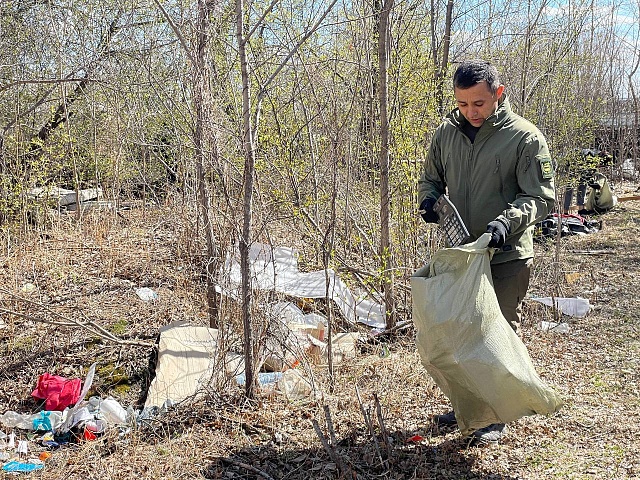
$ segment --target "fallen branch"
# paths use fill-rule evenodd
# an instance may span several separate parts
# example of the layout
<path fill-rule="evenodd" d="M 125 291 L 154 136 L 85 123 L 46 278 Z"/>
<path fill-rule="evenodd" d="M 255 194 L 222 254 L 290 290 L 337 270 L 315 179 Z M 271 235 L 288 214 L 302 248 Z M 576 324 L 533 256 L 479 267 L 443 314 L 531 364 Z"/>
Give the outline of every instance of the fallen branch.
<path fill-rule="evenodd" d="M 640 196 L 635 195 L 633 196 L 627 196 L 619 197 L 617 198 L 618 202 L 623 202 L 627 201 L 640 200 Z"/>
<path fill-rule="evenodd" d="M 615 250 L 611 249 L 607 249 L 609 250 L 569 250 L 570 254 L 571 253 L 586 255 L 597 255 L 616 254 Z"/>
<path fill-rule="evenodd" d="M 369 334 L 375 338 L 379 338 L 386 335 L 389 335 L 397 331 L 400 331 L 411 327 L 414 325 L 413 320 L 406 320 L 398 323 L 393 327 L 389 329 L 386 329 L 378 333 Z"/>
<path fill-rule="evenodd" d="M 152 343 L 134 340 L 124 340 L 119 338 L 94 322 L 89 320 L 81 321 L 69 318 L 59 313 L 54 311 L 42 304 L 16 295 L 0 287 L 0 291 L 7 294 L 17 300 L 37 307 L 43 310 L 47 313 L 62 320 L 58 321 L 50 320 L 36 316 L 21 313 L 2 308 L 0 308 L 0 312 L 37 322 L 56 326 L 71 327 L 80 327 L 105 340 L 121 345 L 152 347 Z"/>
<path fill-rule="evenodd" d="M 328 405 L 324 405 L 323 407 L 328 430 L 330 435 L 331 445 L 333 446 L 337 445 L 337 442 L 332 420 L 329 407 Z"/>
<path fill-rule="evenodd" d="M 228 458 L 221 458 L 222 461 L 245 469 L 250 471 L 254 473 L 267 480 L 275 480 L 275 479 L 263 471 L 251 465 L 238 461 Z"/>

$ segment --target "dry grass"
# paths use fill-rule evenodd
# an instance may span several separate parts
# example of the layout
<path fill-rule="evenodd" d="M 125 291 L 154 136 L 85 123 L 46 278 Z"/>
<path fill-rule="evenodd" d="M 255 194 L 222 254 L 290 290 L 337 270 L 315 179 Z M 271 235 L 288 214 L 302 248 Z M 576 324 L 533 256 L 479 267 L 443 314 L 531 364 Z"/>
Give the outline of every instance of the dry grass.
<path fill-rule="evenodd" d="M 605 216 L 605 229 L 596 235 L 561 239 L 561 264 L 554 264 L 554 245 L 540 245 L 530 292 L 546 296 L 559 278 L 557 294 L 589 298 L 595 309 L 586 319 L 570 319 L 571 333 L 564 335 L 541 332 L 534 326 L 539 319 L 552 319 L 548 310 L 528 301 L 522 336 L 542 377 L 562 394 L 567 404 L 553 417 L 532 416 L 513 423 L 502 444 L 487 448 L 469 447 L 456 431 L 442 431 L 430 424 L 430 416 L 447 410 L 447 401 L 421 367 L 411 331 L 390 341 L 368 343 L 356 360 L 337 366 L 335 391 L 331 394 L 325 367 L 315 367 L 315 377 L 322 395 L 317 401 L 287 402 L 280 396 L 262 396 L 252 403 L 243 400 L 240 389 L 231 387 L 197 403 L 176 409 L 150 426 L 139 426 L 123 433 L 113 430 L 96 441 L 79 443 L 55 451 L 43 471 L 30 478 L 182 479 L 217 478 L 338 479 L 338 468 L 321 445 L 311 422 L 314 418 L 327 435 L 323 406 L 329 407 L 338 443 L 335 447 L 350 474 L 343 478 L 524 479 L 558 478 L 619 479 L 640 477 L 639 322 L 640 203 L 629 201 Z M 93 394 L 115 396 L 125 405 L 139 405 L 153 372 L 153 347 L 114 344 L 79 328 L 47 325 L 36 320 L 82 319 L 96 323 L 125 340 L 153 343 L 159 327 L 177 319 L 206 325 L 204 288 L 190 229 L 175 212 L 165 207 L 154 210 L 125 212 L 126 218 L 89 216 L 79 225 L 71 217 L 10 247 L 0 259 L 0 307 L 25 316 L 1 314 L 5 327 L 0 330 L 0 410 L 37 411 L 38 405 L 29 397 L 38 375 L 47 371 L 69 377 L 84 376 L 89 365 L 96 360 L 100 369 Z M 391 457 L 380 454 L 366 427 L 356 393 L 356 384 L 365 409 L 375 415 L 373 394 L 378 396 L 392 444 Z M 139 301 L 133 289 L 143 286 L 154 288 L 161 298 L 152 304 Z M 576 251 L 611 249 L 612 254 L 588 255 Z M 38 286 L 30 295 L 20 291 L 26 282 Z M 581 273 L 574 283 L 566 282 L 564 273 Z M 424 438 L 419 442 L 407 442 L 414 434 Z"/>

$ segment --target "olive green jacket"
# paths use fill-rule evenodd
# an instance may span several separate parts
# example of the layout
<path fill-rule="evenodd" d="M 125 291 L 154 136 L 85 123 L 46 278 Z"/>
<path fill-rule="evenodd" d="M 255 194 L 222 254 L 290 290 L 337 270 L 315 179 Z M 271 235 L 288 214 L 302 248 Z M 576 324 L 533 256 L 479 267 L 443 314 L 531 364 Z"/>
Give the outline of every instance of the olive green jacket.
<path fill-rule="evenodd" d="M 435 131 L 418 185 L 418 206 L 427 198 L 437 199 L 446 190 L 474 239 L 484 233 L 489 222 L 497 219 L 509 226 L 509 232 L 504 246 L 495 252 L 492 263 L 496 264 L 508 261 L 533 257 L 533 225 L 545 218 L 553 208 L 555 199 L 553 166 L 545 138 L 535 126 L 512 111 L 507 98 L 504 94 L 496 111 L 484 121 L 473 142 L 460 130 L 466 121 L 458 109 L 453 110 Z"/>

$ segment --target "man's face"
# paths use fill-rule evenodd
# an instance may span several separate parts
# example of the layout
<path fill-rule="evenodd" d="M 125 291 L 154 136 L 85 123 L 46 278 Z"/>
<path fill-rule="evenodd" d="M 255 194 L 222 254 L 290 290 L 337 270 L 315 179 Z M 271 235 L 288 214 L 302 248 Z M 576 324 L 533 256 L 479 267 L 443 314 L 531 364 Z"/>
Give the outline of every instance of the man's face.
<path fill-rule="evenodd" d="M 491 93 L 489 86 L 485 80 L 467 89 L 454 88 L 454 95 L 456 99 L 459 110 L 469 123 L 475 127 L 480 127 L 489 116 L 494 113 L 498 105 L 498 101 L 504 90 L 504 85 L 499 86 L 495 95 Z"/>

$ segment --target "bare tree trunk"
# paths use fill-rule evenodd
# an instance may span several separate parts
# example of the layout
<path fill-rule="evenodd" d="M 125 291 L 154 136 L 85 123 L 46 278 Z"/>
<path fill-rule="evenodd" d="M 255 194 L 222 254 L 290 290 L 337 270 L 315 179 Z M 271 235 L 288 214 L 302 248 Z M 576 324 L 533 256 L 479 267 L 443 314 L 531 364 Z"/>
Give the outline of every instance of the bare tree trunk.
<path fill-rule="evenodd" d="M 628 75 L 629 88 L 633 103 L 633 110 L 634 114 L 633 119 L 633 132 L 631 136 L 632 146 L 632 157 L 637 172 L 638 164 L 637 162 L 638 158 L 638 136 L 639 116 L 638 99 L 634 83 L 634 78 L 637 71 L 640 66 L 640 52 L 636 58 L 634 66 L 632 70 Z"/>
<path fill-rule="evenodd" d="M 242 318 L 244 333 L 245 381 L 245 393 L 248 398 L 253 398 L 255 392 L 254 359 L 254 343 L 251 318 L 252 308 L 252 294 L 249 264 L 249 250 L 251 243 L 252 200 L 255 163 L 255 154 L 252 135 L 251 118 L 250 83 L 246 51 L 246 40 L 243 34 L 244 29 L 243 12 L 243 0 L 236 0 L 236 17 L 237 27 L 236 34 L 238 45 L 238 50 L 241 68 L 242 86 L 243 126 L 243 146 L 245 155 L 243 201 L 243 223 L 241 237 L 239 243 L 241 262 L 242 292 Z"/>
<path fill-rule="evenodd" d="M 386 326 L 388 330 L 395 325 L 396 320 L 395 311 L 394 282 L 394 262 L 390 234 L 390 194 L 389 179 L 390 169 L 389 140 L 390 135 L 389 126 L 388 103 L 388 73 L 389 53 L 390 25 L 389 19 L 394 0 L 387 0 L 383 3 L 380 15 L 378 38 L 379 84 L 378 95 L 379 99 L 381 146 L 379 154 L 380 176 L 381 228 L 380 257 L 382 265 L 386 315 Z"/>
<path fill-rule="evenodd" d="M 328 308 L 327 329 L 327 356 L 329 379 L 329 389 L 332 394 L 335 390 L 335 375 L 333 353 L 333 346 L 334 304 L 331 294 L 335 286 L 335 281 L 332 281 L 329 276 L 329 269 L 332 253 L 334 249 L 335 239 L 336 205 L 336 201 L 338 190 L 337 137 L 338 133 L 333 141 L 333 150 L 332 161 L 334 161 L 332 179 L 331 210 L 331 215 L 328 226 L 323 239 L 323 266 L 325 273 L 325 296 Z"/>
<path fill-rule="evenodd" d="M 213 2 L 205 0 L 198 0 L 198 18 L 197 43 L 193 66 L 194 72 L 194 108 L 196 115 L 194 138 L 195 154 L 195 162 L 198 190 L 198 209 L 202 219 L 207 248 L 206 282 L 207 288 L 207 302 L 210 328 L 219 328 L 218 294 L 215 289 L 214 277 L 219 256 L 216 252 L 216 240 L 210 215 L 210 203 L 205 172 L 205 152 L 210 149 L 206 148 L 209 139 L 214 143 L 213 153 L 216 154 L 215 140 L 205 134 L 205 124 L 210 121 L 210 112 L 206 105 L 209 91 L 209 68 L 206 59 L 206 50 L 209 38 L 210 15 L 213 8 Z"/>
<path fill-rule="evenodd" d="M 438 108 L 440 115 L 444 115 L 444 80 L 447 70 L 449 59 L 450 46 L 452 22 L 453 4 L 453 0 L 448 0 L 447 3 L 445 21 L 445 30 L 442 48 L 442 60 L 440 61 L 438 53 L 438 43 L 436 37 L 436 31 L 435 27 L 437 20 L 435 0 L 431 1 L 431 26 L 430 26 L 432 41 L 432 56 L 434 65 L 435 85 L 435 92 Z"/>

